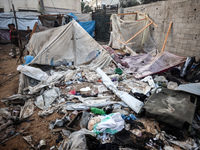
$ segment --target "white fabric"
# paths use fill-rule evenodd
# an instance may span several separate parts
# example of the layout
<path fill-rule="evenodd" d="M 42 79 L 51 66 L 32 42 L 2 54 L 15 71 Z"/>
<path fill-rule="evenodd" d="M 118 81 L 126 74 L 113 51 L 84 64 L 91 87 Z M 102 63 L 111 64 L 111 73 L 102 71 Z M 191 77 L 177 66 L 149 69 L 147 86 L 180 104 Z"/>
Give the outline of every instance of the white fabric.
<path fill-rule="evenodd" d="M 91 51 L 98 50 L 102 51 L 103 48 L 80 26 L 75 20 L 72 21 L 66 25 L 41 32 L 33 34 L 33 35 L 26 48 L 30 51 L 31 55 L 35 56 L 36 57 L 32 60 L 31 64 L 39 64 L 56 66 L 57 65 L 65 64 L 68 62 L 72 62 L 72 61 L 77 65 L 84 63 L 87 56 Z"/>
<path fill-rule="evenodd" d="M 139 112 L 143 106 L 144 105 L 143 102 L 142 102 L 125 92 L 121 91 L 118 90 L 116 85 L 114 85 L 110 78 L 99 68 L 97 68 L 96 71 L 100 76 L 101 74 L 102 80 L 105 86 L 118 96 L 123 101 L 133 110 L 137 113 L 139 113 Z"/>
<path fill-rule="evenodd" d="M 148 19 L 139 21 L 135 21 L 137 20 L 144 19 L 146 14 L 142 15 L 138 13 L 136 16 L 134 15 L 133 14 L 134 17 L 130 18 L 131 15 L 125 16 L 124 20 L 120 19 L 120 16 L 116 15 L 118 14 L 114 14 L 111 16 L 112 24 L 112 31 L 111 33 L 109 45 L 113 48 L 117 49 L 124 48 L 124 46 L 128 46 L 129 47 L 134 51 L 140 51 L 144 50 L 144 51 L 148 52 L 156 48 L 156 45 L 150 35 L 149 26 L 129 42 L 127 44 L 123 44 L 131 38 L 137 33 L 150 23 Z"/>
<path fill-rule="evenodd" d="M 92 21 L 92 14 L 90 13 L 84 14 L 76 13 L 73 15 L 77 16 L 78 20 L 78 21 L 83 22 Z"/>
<path fill-rule="evenodd" d="M 43 71 L 41 69 L 29 66 L 26 66 L 20 65 L 17 67 L 17 71 L 19 71 L 27 76 L 40 81 L 44 80 L 48 77 L 47 73 L 46 73 Z"/>
<path fill-rule="evenodd" d="M 105 131 L 109 133 L 112 134 L 114 134 L 120 131 L 124 128 L 124 123 L 125 123 L 120 113 L 114 113 L 112 114 L 111 114 L 104 116 L 101 117 L 101 122 L 95 125 L 94 128 L 94 133 L 95 131 L 98 135 L 99 131 L 100 133 Z M 110 129 L 108 130 L 106 131 L 106 129 Z"/>
<path fill-rule="evenodd" d="M 36 16 L 41 14 L 39 13 L 29 12 L 23 13 L 25 12 L 16 12 L 18 27 L 19 30 L 27 30 L 27 26 L 29 26 L 31 30 L 32 28 L 33 30 L 33 27 L 36 21 L 37 22 L 40 24 L 41 24 L 38 17 Z M 11 23 L 14 23 L 15 25 L 15 20 L 13 12 L 8 12 L 10 13 L 0 13 L 0 29 L 4 29 L 8 30 L 8 29 L 7 25 Z"/>

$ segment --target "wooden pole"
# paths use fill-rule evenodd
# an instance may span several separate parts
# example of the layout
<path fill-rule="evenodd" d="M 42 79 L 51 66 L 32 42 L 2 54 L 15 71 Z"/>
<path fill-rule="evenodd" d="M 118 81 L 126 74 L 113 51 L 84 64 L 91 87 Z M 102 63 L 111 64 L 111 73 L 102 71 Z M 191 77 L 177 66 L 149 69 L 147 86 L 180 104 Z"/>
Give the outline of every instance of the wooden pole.
<path fill-rule="evenodd" d="M 127 41 L 124 43 L 126 44 L 134 38 L 144 30 L 153 23 L 151 21 L 149 24 L 142 29 L 132 37 Z"/>
<path fill-rule="evenodd" d="M 38 24 L 39 23 L 35 22 L 34 26 L 29 39 L 30 40 L 32 36 L 35 31 Z"/>
<path fill-rule="evenodd" d="M 153 25 L 157 28 L 159 27 L 147 16 L 146 16 L 138 11 L 136 11 L 137 13 L 142 15 L 146 17 L 147 17 L 148 20 L 153 23 Z"/>
<path fill-rule="evenodd" d="M 19 46 L 20 52 L 20 56 L 17 62 L 20 60 L 21 63 L 23 63 L 21 56 L 23 55 L 22 47 L 22 43 L 21 38 L 19 33 L 17 21 L 16 14 L 13 2 L 12 3 L 12 7 L 15 19 L 16 29 L 18 33 L 19 39 Z"/>
<path fill-rule="evenodd" d="M 165 52 L 164 51 L 164 50 L 168 36 L 172 25 L 172 22 L 170 22 L 170 23 L 167 34 L 165 39 L 161 53 Z"/>

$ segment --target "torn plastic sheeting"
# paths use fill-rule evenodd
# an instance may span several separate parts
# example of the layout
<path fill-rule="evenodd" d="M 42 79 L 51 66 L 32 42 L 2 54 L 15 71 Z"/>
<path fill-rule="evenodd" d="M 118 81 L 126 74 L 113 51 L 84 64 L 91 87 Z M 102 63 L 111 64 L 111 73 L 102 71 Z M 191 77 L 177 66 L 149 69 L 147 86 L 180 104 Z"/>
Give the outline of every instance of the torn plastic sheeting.
<path fill-rule="evenodd" d="M 69 142 L 67 139 L 67 141 L 63 141 L 60 146 L 59 149 L 60 150 L 86 150 L 88 149 L 86 141 L 86 139 L 85 135 L 90 135 L 95 137 L 95 133 L 83 128 L 83 129 L 80 130 L 75 132 L 71 133 L 69 137 L 70 138 Z"/>
<path fill-rule="evenodd" d="M 101 133 L 106 132 L 112 134 L 114 134 L 122 130 L 124 127 L 125 122 L 124 122 L 123 118 L 122 118 L 120 113 L 111 113 L 111 114 L 104 116 L 101 117 L 101 122 L 94 125 L 93 132 L 95 132 L 97 135 Z"/>
<path fill-rule="evenodd" d="M 61 119 L 56 119 L 56 121 L 54 121 L 50 122 L 49 127 L 50 131 L 51 130 L 56 126 L 60 126 L 59 127 L 65 126 L 63 125 L 70 122 L 70 120 L 69 116 L 65 116 Z"/>
<path fill-rule="evenodd" d="M 122 99 L 122 101 L 123 101 L 133 110 L 137 113 L 139 113 L 139 112 L 143 106 L 144 105 L 143 102 L 140 101 L 127 93 L 122 91 L 119 91 L 108 76 L 99 68 L 97 68 L 96 71 L 99 75 L 101 75 L 103 83 L 107 86 L 107 88 L 114 92 L 118 97 Z"/>
<path fill-rule="evenodd" d="M 123 102 L 107 101 L 102 103 L 102 102 L 97 103 L 98 100 L 93 100 L 97 102 L 94 104 L 87 104 L 86 106 L 86 103 L 69 103 L 63 106 L 62 109 L 68 110 L 68 111 L 72 110 L 70 111 L 75 110 L 87 110 L 92 107 L 96 107 L 99 108 L 109 105 L 115 104 L 119 104 L 123 106 L 124 107 L 129 107 Z"/>
<path fill-rule="evenodd" d="M 43 71 L 41 69 L 29 66 L 27 66 L 19 65 L 17 68 L 17 70 L 26 75 L 27 76 L 28 76 L 37 80 L 41 81 L 45 80 L 48 76 L 47 73 L 46 73 Z"/>
<path fill-rule="evenodd" d="M 200 83 L 191 83 L 189 84 L 182 84 L 178 86 L 175 90 L 184 91 L 192 94 L 199 95 L 200 97 Z"/>
<path fill-rule="evenodd" d="M 69 70 L 68 69 L 68 74 L 65 75 L 65 82 L 69 81 L 71 78 L 72 80 L 75 74 L 75 71 Z"/>
<path fill-rule="evenodd" d="M 33 87 L 30 87 L 29 85 L 29 90 L 28 94 L 36 94 L 34 93 L 38 92 L 43 88 L 47 86 L 52 85 L 61 78 L 69 73 L 69 71 L 61 71 L 59 72 L 54 72 L 52 76 L 48 76 L 45 80 L 41 82 L 37 85 Z"/>
<path fill-rule="evenodd" d="M 52 89 L 44 91 L 44 93 L 36 98 L 35 104 L 38 108 L 42 109 L 46 109 L 50 108 L 50 107 L 54 100 L 58 97 L 60 93 L 59 92 L 59 88 L 52 88 Z"/>
<path fill-rule="evenodd" d="M 62 104 L 58 104 L 54 106 L 47 110 L 42 110 L 38 112 L 38 116 L 43 117 L 45 117 L 52 114 L 57 110 L 63 105 L 64 105 L 63 102 Z"/>
<path fill-rule="evenodd" d="M 23 95 L 19 94 L 15 94 L 11 96 L 2 100 L 1 101 L 1 102 L 10 101 L 18 99 L 22 99 L 25 100 L 31 97 L 30 95 Z"/>
<path fill-rule="evenodd" d="M 143 82 L 147 82 L 148 83 L 150 87 L 155 88 L 156 86 L 152 77 L 153 76 L 148 76 L 141 80 Z"/>
<path fill-rule="evenodd" d="M 41 95 L 37 97 L 35 102 L 34 102 L 37 107 L 41 109 L 44 109 L 44 100 L 42 95 Z"/>
<path fill-rule="evenodd" d="M 133 73 L 135 77 L 135 78 L 140 79 L 147 76 L 161 72 L 171 68 L 184 62 L 185 62 L 186 58 L 184 57 L 178 56 L 173 54 L 166 51 L 163 53 L 159 53 L 155 51 L 151 51 L 150 53 L 145 54 L 141 54 L 133 56 L 128 56 L 123 58 L 122 61 L 123 62 L 127 62 L 130 67 L 129 68 L 125 68 L 124 71 L 126 73 Z"/>
<path fill-rule="evenodd" d="M 25 102 L 25 104 L 21 110 L 20 115 L 20 117 L 18 118 L 23 119 L 30 117 L 33 113 L 34 111 L 34 105 L 32 99 L 29 99 L 29 100 Z"/>
<path fill-rule="evenodd" d="M 71 100 L 75 98 L 82 102 L 83 103 L 88 101 L 92 101 L 90 100 L 94 101 L 94 102 L 94 104 L 96 100 L 96 104 L 101 103 L 100 100 L 104 101 L 102 102 L 110 101 L 111 97 L 112 96 L 105 96 L 99 97 L 101 96 L 95 97 L 95 100 L 94 99 L 94 97 L 87 97 L 85 98 L 81 96 L 71 95 L 70 94 L 68 100 Z"/>

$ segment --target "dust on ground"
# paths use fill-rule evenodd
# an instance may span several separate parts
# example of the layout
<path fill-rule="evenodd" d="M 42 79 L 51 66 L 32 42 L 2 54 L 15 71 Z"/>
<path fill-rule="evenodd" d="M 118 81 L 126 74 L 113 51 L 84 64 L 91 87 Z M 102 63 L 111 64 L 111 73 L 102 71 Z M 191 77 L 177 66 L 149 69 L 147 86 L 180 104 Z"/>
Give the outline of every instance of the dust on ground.
<path fill-rule="evenodd" d="M 0 149 L 9 150 L 11 150 L 32 149 L 28 143 L 23 139 L 23 136 L 26 136 L 31 135 L 33 140 L 34 140 L 34 144 L 38 144 L 41 139 L 42 141 L 42 139 L 46 141 L 47 149 L 57 144 L 55 142 L 58 137 L 59 133 L 52 133 L 49 129 L 49 123 L 53 120 L 55 121 L 56 119 L 64 117 L 61 114 L 55 113 L 45 118 L 38 117 L 38 113 L 39 109 L 35 107 L 35 111 L 33 115 L 32 116 L 28 118 L 28 120 L 17 125 L 15 125 L 16 133 L 21 131 L 22 129 L 23 131 L 21 134 L 14 137 L 3 144 L 0 144 Z M 19 80 L 19 73 L 17 70 L 17 66 L 20 65 L 20 60 L 17 64 L 17 61 L 19 57 L 19 54 L 16 59 L 10 57 L 9 55 L 11 47 L 11 46 L 12 45 L 9 44 L 5 45 L 0 45 L 0 99 L 1 100 L 14 94 L 17 94 L 18 90 Z M 7 107 L 0 101 L 0 102 L 0 108 Z"/>

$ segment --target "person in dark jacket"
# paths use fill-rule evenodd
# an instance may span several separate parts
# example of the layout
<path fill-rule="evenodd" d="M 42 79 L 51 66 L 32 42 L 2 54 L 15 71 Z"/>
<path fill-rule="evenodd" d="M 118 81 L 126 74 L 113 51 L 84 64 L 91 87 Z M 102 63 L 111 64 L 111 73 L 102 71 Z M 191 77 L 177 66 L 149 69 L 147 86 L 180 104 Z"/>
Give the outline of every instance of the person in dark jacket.
<path fill-rule="evenodd" d="M 16 58 L 16 47 L 19 47 L 18 37 L 18 33 L 16 29 L 15 30 L 15 25 L 13 24 L 11 24 L 11 42 L 12 46 L 13 58 Z"/>

